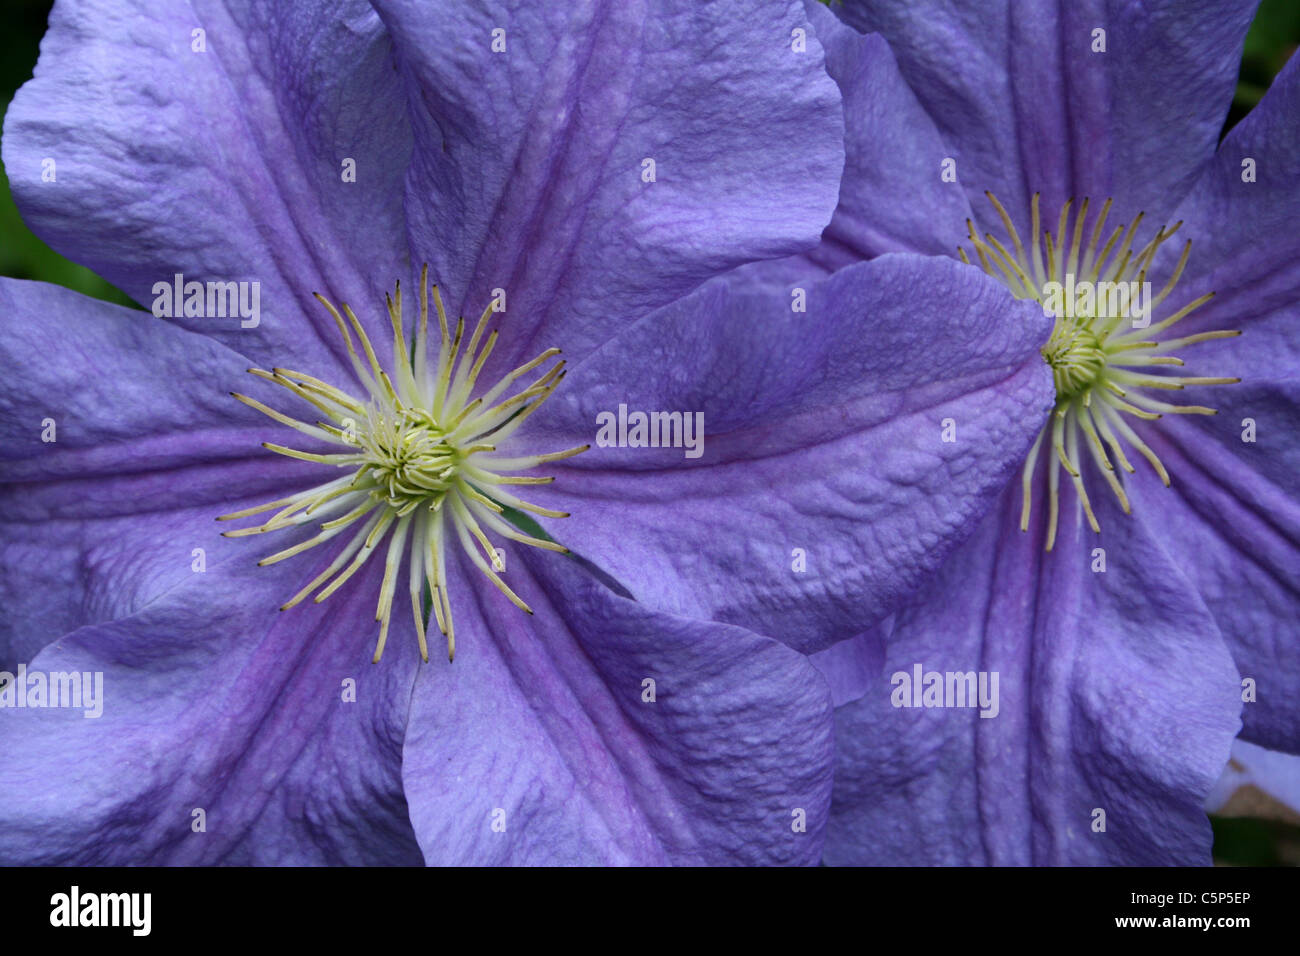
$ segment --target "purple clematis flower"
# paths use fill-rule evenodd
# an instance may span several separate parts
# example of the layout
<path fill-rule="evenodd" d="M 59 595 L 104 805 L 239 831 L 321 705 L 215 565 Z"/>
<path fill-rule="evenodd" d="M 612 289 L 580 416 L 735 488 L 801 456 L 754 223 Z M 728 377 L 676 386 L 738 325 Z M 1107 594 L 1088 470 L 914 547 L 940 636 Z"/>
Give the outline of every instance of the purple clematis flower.
<path fill-rule="evenodd" d="M 949 261 L 882 257 L 808 286 L 806 308 L 706 279 L 740 264 L 808 249 L 830 217 L 843 156 L 840 99 L 798 4 L 759 1 L 718 21 L 693 2 L 506 10 L 479 4 L 350 3 L 139 6 L 103 1 L 57 5 L 34 78 L 7 115 L 3 158 L 20 208 L 44 239 L 145 302 L 174 299 L 165 322 L 36 283 L 0 281 L 5 381 L 0 655 L 29 707 L 0 709 L 7 771 L 0 783 L 0 859 L 5 862 L 318 863 L 816 862 L 821 856 L 832 765 L 830 690 L 804 654 L 886 614 L 935 567 L 1024 456 L 1034 430 L 1022 424 L 1051 400 L 1032 314 L 993 279 Z M 185 281 L 259 282 L 260 311 L 190 315 Z M 40 706 L 30 688 L 85 675 L 83 711 Z M 667 416 L 669 441 L 647 448 L 620 406 Z M 456 637 L 455 663 L 421 663 L 428 628 Z M 943 417 L 959 417 L 981 448 L 938 440 Z M 504 477 L 559 480 L 514 497 Z M 255 522 L 224 538 L 213 518 L 235 514 Z M 864 341 L 854 317 L 877 315 L 883 334 Z M 601 441 L 601 415 L 620 417 L 616 441 Z M 530 507 L 549 520 L 544 532 L 514 516 Z M 504 568 L 493 545 L 514 543 Z"/>
<path fill-rule="evenodd" d="M 904 251 L 965 259 L 968 269 L 996 277 L 1023 299 L 1040 303 L 1042 355 L 1053 374 L 1055 407 L 1032 420 L 1039 437 L 996 507 L 915 599 L 873 632 L 819 657 L 837 695 L 835 792 L 825 858 L 832 863 L 1208 863 L 1212 835 L 1202 807 L 1237 736 L 1283 751 L 1300 751 L 1296 625 L 1300 579 L 1295 327 L 1300 314 L 1299 249 L 1300 62 L 1292 60 L 1258 108 L 1218 143 L 1254 2 L 1230 3 L 1193 15 L 1176 2 L 1135 5 L 1027 0 L 994 4 L 855 2 L 808 9 L 845 99 L 847 156 L 839 206 L 820 247 L 791 261 L 747 267 L 748 272 L 785 281 L 842 271 Z M 1086 299 L 1107 282 L 1137 283 L 1129 314 Z"/>

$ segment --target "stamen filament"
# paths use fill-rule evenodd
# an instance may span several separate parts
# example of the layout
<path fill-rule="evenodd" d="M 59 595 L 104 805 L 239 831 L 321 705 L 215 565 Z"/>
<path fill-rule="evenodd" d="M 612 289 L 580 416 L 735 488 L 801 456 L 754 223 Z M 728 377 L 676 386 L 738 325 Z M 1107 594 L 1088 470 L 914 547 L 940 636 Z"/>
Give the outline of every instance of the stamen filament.
<path fill-rule="evenodd" d="M 1161 248 L 1182 228 L 1182 221 L 1160 228 L 1141 245 L 1134 244 L 1146 214 L 1140 212 L 1126 225 L 1115 226 L 1099 249 L 1113 201 L 1106 198 L 1088 228 L 1091 200 L 1085 197 L 1076 209 L 1072 198 L 1061 205 L 1055 229 L 1041 229 L 1040 193 L 1032 196 L 1028 249 L 1001 201 L 986 193 L 1012 249 L 992 233 L 979 234 L 973 221 L 967 220 L 968 238 L 983 271 L 1001 280 L 1015 296 L 1046 303 L 1049 282 L 1061 283 L 1050 291 L 1053 303 L 1063 303 L 1042 354 L 1051 368 L 1058 398 L 1049 422 L 1040 430 L 1022 468 L 1021 530 L 1029 529 L 1034 484 L 1044 443 L 1052 446 L 1046 463 L 1048 502 L 1045 548 L 1051 552 L 1058 534 L 1060 473 L 1069 475 L 1079 506 L 1093 531 L 1101 530 L 1085 485 L 1085 467 L 1099 471 L 1126 514 L 1132 510 L 1121 476 L 1136 472 L 1122 447 L 1127 444 L 1146 457 L 1166 487 L 1171 479 L 1157 455 L 1124 418 L 1155 422 L 1165 414 L 1213 415 L 1215 410 L 1202 404 L 1169 404 L 1146 395 L 1148 390 L 1179 391 L 1192 387 L 1227 385 L 1241 380 L 1233 377 L 1166 374 L 1163 369 L 1185 367 L 1184 358 L 1169 353 L 1201 342 L 1240 335 L 1236 330 L 1205 331 L 1163 341 L 1158 336 L 1214 297 L 1210 291 L 1156 322 L 1156 311 L 1174 291 L 1190 259 L 1191 241 L 1186 242 L 1167 282 L 1153 299 L 1147 279 Z M 521 507 L 499 490 L 511 480 L 475 475 L 472 468 L 465 473 L 507 506 Z M 517 462 L 525 471 L 542 462 L 525 458 Z M 494 460 L 492 464 L 498 474 L 514 461 Z M 1061 295 L 1066 286 L 1078 290 L 1072 302 Z M 1086 463 L 1080 456 L 1080 432 L 1087 448 Z M 1081 278 L 1094 287 L 1090 292 L 1073 283 Z M 963 247 L 957 255 L 967 265 L 972 261 Z M 489 433 L 495 440 L 509 431 L 504 428 Z M 1097 281 L 1114 284 L 1103 292 Z M 530 476 L 523 483 L 542 483 Z"/>
<path fill-rule="evenodd" d="M 313 594 L 316 604 L 325 601 L 357 574 L 387 537 L 384 569 L 376 604 L 378 634 L 373 659 L 379 662 L 389 639 L 397 581 L 403 560 L 408 560 L 407 584 L 421 659 L 429 660 L 422 588 L 427 584 L 433 618 L 447 639 L 449 660 L 455 660 L 455 636 L 447 579 L 446 536 L 453 531 L 472 564 L 519 609 L 533 613 L 493 568 L 497 556 L 487 532 L 538 549 L 566 554 L 568 549 L 552 540 L 520 532 L 502 517 L 507 507 L 547 517 L 566 517 L 565 513 L 535 506 L 502 490 L 503 486 L 548 484 L 553 477 L 518 473 L 581 453 L 589 444 L 545 454 L 496 457 L 497 450 L 557 388 L 565 376 L 564 361 L 555 362 L 530 384 L 509 393 L 523 377 L 561 353 L 551 348 L 510 372 L 478 398 L 472 396 L 500 337 L 497 329 L 488 330 L 497 306 L 489 303 L 466 341 L 464 320 L 459 318 L 453 338 L 438 286 L 431 290 L 439 326 L 439 352 L 432 370 L 428 354 L 429 287 L 427 264 L 421 271 L 418 318 L 407 353 L 400 282 L 385 300 L 393 341 L 393 377 L 383 367 L 361 322 L 346 302 L 338 309 L 325 296 L 317 295 L 340 331 L 352 371 L 366 394 L 361 399 L 312 376 L 282 368 L 249 370 L 321 411 L 327 420 L 309 423 L 243 394 L 231 395 L 282 425 L 348 451 L 339 454 L 305 451 L 266 441 L 262 447 L 286 457 L 349 470 L 345 475 L 305 491 L 218 518 L 228 520 L 275 511 L 263 524 L 224 533 L 231 537 L 267 533 L 325 518 L 315 535 L 261 559 L 260 566 L 271 565 L 303 553 L 351 531 L 346 543 L 322 572 L 280 608 L 287 611 Z"/>

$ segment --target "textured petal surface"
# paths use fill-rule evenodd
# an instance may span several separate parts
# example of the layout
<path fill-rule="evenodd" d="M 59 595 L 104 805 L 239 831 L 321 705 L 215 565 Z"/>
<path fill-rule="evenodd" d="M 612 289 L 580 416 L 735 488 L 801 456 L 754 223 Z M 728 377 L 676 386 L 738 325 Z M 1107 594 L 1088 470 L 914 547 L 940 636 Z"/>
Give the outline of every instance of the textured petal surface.
<path fill-rule="evenodd" d="M 830 786 L 832 700 L 825 684 L 805 658 L 776 641 L 733 627 L 663 615 L 617 595 L 571 558 L 535 553 L 510 559 L 504 576 L 537 613 L 528 618 L 480 580 L 452 585 L 458 648 L 455 664 L 429 664 L 418 676 L 404 751 L 403 776 L 413 824 L 431 864 L 622 864 L 815 863 L 819 858 Z"/>
<path fill-rule="evenodd" d="M 313 290 L 343 298 L 358 307 L 382 303 L 382 292 L 408 270 L 401 187 L 413 144 L 389 40 L 372 8 L 359 0 L 329 0 L 290 4 L 273 2 L 72 0 L 55 6 L 33 79 L 18 92 L 6 116 L 3 157 L 15 200 L 31 228 L 57 251 L 95 270 L 148 308 L 155 301 L 154 284 L 182 273 L 188 281 L 259 282 L 260 324 L 246 329 L 238 317 L 180 317 L 175 320 L 209 334 L 256 359 L 326 375 L 337 336 L 328 314 L 310 297 Z M 344 180 L 344 160 L 356 161 L 355 183 Z M 42 178 L 53 159 L 55 181 Z"/>
<path fill-rule="evenodd" d="M 47 284 L 0 279 L 0 312 L 5 316 L 5 334 L 0 337 L 0 366 L 8 371 L 0 382 L 0 556 L 0 668 L 31 658 L 38 649 L 79 626 L 130 615 L 175 587 L 196 578 L 195 561 L 216 562 L 236 544 L 220 536 L 214 517 L 248 497 L 274 498 L 309 467 L 268 454 L 258 443 L 277 427 L 226 394 L 232 387 L 245 385 L 247 360 L 217 342 L 137 311 L 121 308 Z"/>
<path fill-rule="evenodd" d="M 1017 223 L 1027 223 L 1031 195 L 1041 190 L 1050 215 L 1070 196 L 1115 197 L 1115 212 L 1123 221 L 1142 210 L 1163 222 L 1215 147 L 1234 89 L 1244 39 L 1257 0 L 1168 0 L 1139 4 L 1116 0 L 1001 0 L 973 4 L 941 0 L 901 3 L 890 0 L 848 0 L 835 11 L 860 31 L 881 33 L 895 52 L 902 73 L 954 152 L 958 176 L 978 212 L 987 211 L 981 193 L 989 188 L 1005 203 Z M 1105 52 L 1094 52 L 1096 29 L 1105 30 Z"/>
<path fill-rule="evenodd" d="M 1300 62 L 1292 59 L 1258 107 L 1231 131 L 1179 212 L 1193 244 L 1185 276 L 1171 305 L 1176 308 L 1211 290 L 1217 296 L 1170 331 L 1175 337 L 1213 329 L 1239 329 L 1241 337 L 1202 342 L 1177 351 L 1190 375 L 1240 376 L 1241 385 L 1188 390 L 1178 402 L 1216 407 L 1218 416 L 1168 416 L 1144 431 L 1173 476 L 1173 494 L 1155 491 L 1142 504 L 1161 511 L 1168 554 L 1197 586 L 1229 642 L 1243 676 L 1257 681 L 1258 698 L 1244 707 L 1245 739 L 1271 748 L 1300 752 L 1300 631 L 1300 451 L 1300 272 L 1295 265 L 1300 256 L 1300 192 L 1294 186 L 1300 176 Z M 1245 160 L 1253 161 L 1254 182 L 1243 181 Z"/>
<path fill-rule="evenodd" d="M 494 360 L 506 365 L 534 350 L 558 345 L 575 357 L 650 310 L 685 293 L 712 275 L 749 260 L 786 255 L 814 245 L 834 206 L 843 159 L 843 122 L 838 90 L 825 73 L 823 55 L 797 0 L 742 0 L 720 13 L 690 0 L 616 0 L 549 4 L 489 3 L 428 4 L 409 0 L 385 0 L 377 4 L 394 37 L 404 71 L 412 79 L 411 117 L 418 143 L 407 185 L 411 248 L 448 289 L 450 306 L 477 315 L 497 288 L 506 292 L 506 318 L 526 331 L 503 338 Z M 793 50 L 795 29 L 808 33 L 806 51 Z"/>
<path fill-rule="evenodd" d="M 931 118 L 903 77 L 885 39 L 877 34 L 863 35 L 844 24 L 818 0 L 807 0 L 808 14 L 826 50 L 828 72 L 840 88 L 844 101 L 846 133 L 846 159 L 838 206 L 821 244 L 808 258 L 829 268 L 888 252 L 907 251 L 949 255 L 966 239 L 965 221 L 973 214 L 961 183 L 943 181 L 943 161 L 953 155 Z"/>
<path fill-rule="evenodd" d="M 1300 631 L 1300 495 L 1296 494 L 1300 454 L 1294 440 L 1300 425 L 1300 378 L 1287 381 L 1229 386 L 1201 399 L 1216 405 L 1221 413 L 1201 423 L 1167 416 L 1149 430 L 1152 446 L 1171 473 L 1171 490 L 1149 481 L 1132 490 L 1133 507 L 1160 518 L 1160 544 L 1169 558 L 1194 583 L 1228 641 L 1243 679 L 1252 680 L 1256 699 L 1243 705 L 1244 739 L 1288 752 L 1300 752 Z M 1255 422 L 1255 442 L 1242 441 L 1247 419 Z"/>
<path fill-rule="evenodd" d="M 548 468 L 558 479 L 528 497 L 573 514 L 550 529 L 562 541 L 618 578 L 639 600 L 682 613 L 750 627 L 807 651 L 847 638 L 877 620 L 926 576 L 987 510 L 1024 455 L 1051 405 L 1051 377 L 1037 350 L 1048 330 L 1039 309 L 1014 301 L 998 283 L 952 260 L 901 254 L 859 264 L 805 286 L 807 312 L 794 311 L 791 288 L 722 279 L 650 317 L 573 368 L 571 378 L 527 427 L 528 439 L 546 450 L 599 440 L 600 417 L 635 412 L 682 412 L 703 426 L 703 443 L 692 452 L 681 435 L 676 447 L 600 447 Z"/>
<path fill-rule="evenodd" d="M 410 694 L 419 660 L 410 623 L 377 666 L 370 663 L 374 637 L 373 605 L 381 566 L 364 569 L 352 586 L 320 606 L 309 603 L 277 616 L 275 609 L 312 571 L 293 560 L 264 569 L 246 557 L 210 566 L 199 582 L 174 589 L 128 618 L 80 629 L 39 654 L 28 667 L 43 674 L 102 674 L 102 715 L 88 718 L 82 708 L 0 709 L 0 740 L 7 767 L 0 779 L 0 864 L 418 864 L 420 860 L 400 783 L 401 746 Z"/>
<path fill-rule="evenodd" d="M 1300 278 L 1294 265 L 1300 254 L 1300 191 L 1294 186 L 1300 174 L 1300 131 L 1295 120 L 1300 108 L 1300 61 L 1291 60 L 1278 76 L 1258 106 L 1231 130 L 1176 213 L 1185 222 L 1181 236 L 1193 242 L 1186 270 L 1169 305 L 1178 307 L 1212 290 L 1216 296 L 1174 327 L 1178 336 L 1222 328 L 1243 330 L 1242 338 L 1202 342 L 1181 356 L 1200 367 L 1232 365 L 1243 378 L 1269 380 L 1296 378 L 1300 371 L 1300 345 L 1294 332 L 1300 320 Z M 1167 250 L 1166 265 L 1181 250 Z"/>
<path fill-rule="evenodd" d="M 832 863 L 912 865 L 931 864 L 1208 864 L 1211 832 L 1201 805 L 1227 761 L 1241 706 L 1233 663 L 1209 613 L 1177 569 L 1150 542 L 1151 528 L 1102 501 L 1099 508 L 1102 536 L 1071 523 L 1049 555 L 1042 551 L 1041 529 L 1030 535 L 1018 531 L 1019 494 L 1017 488 L 911 606 L 896 615 L 884 668 L 861 699 L 836 709 L 836 788 L 825 858 Z M 894 674 L 913 675 L 917 664 L 926 672 L 978 673 L 999 674 L 995 706 L 894 707 L 893 698 L 904 684 Z M 1092 572 L 1098 545 L 1106 550 L 1106 572 Z M 1094 828 L 1104 810 L 1105 832 Z"/>

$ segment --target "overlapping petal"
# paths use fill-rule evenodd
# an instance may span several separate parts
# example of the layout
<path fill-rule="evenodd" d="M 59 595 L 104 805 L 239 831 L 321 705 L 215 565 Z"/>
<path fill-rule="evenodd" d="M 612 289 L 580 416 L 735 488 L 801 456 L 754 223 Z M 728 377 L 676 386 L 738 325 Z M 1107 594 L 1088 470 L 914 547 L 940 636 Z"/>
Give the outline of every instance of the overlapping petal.
<path fill-rule="evenodd" d="M 1239 369 L 1220 374 L 1238 374 L 1258 382 L 1294 378 L 1300 368 L 1300 346 L 1293 331 L 1300 320 L 1300 279 L 1293 265 L 1300 256 L 1300 192 L 1294 186 L 1300 171 L 1300 134 L 1295 119 L 1300 107 L 1300 62 L 1292 60 L 1279 74 L 1257 107 L 1228 133 L 1176 213 L 1192 246 L 1177 305 L 1214 291 L 1215 297 L 1170 330 L 1180 336 L 1213 329 L 1240 329 L 1241 338 L 1207 341 L 1181 356 L 1199 368 L 1226 367 Z"/>
<path fill-rule="evenodd" d="M 0 363 L 7 370 L 0 387 L 0 594 L 6 611 L 0 618 L 0 666 L 12 666 L 71 630 L 134 613 L 168 590 L 197 578 L 196 565 L 220 561 L 236 544 L 221 537 L 213 517 L 250 498 L 273 499 L 310 467 L 266 454 L 258 445 L 268 431 L 261 416 L 227 394 L 245 379 L 246 359 L 217 342 L 143 313 L 88 298 L 49 284 L 0 279 L 0 307 L 7 324 L 0 342 Z"/>
<path fill-rule="evenodd" d="M 827 862 L 866 864 L 1147 864 L 1208 865 L 1211 832 L 1201 806 L 1227 760 L 1242 708 L 1235 667 L 1213 619 L 1188 582 L 1157 546 L 1142 514 L 1127 519 L 1108 501 L 1099 502 L 1100 537 L 1071 520 L 1051 553 L 1042 552 L 1041 528 L 1032 535 L 1018 531 L 1019 495 L 1008 492 L 1003 510 L 989 518 L 910 607 L 898 613 L 889 632 L 886 663 L 860 699 L 836 709 L 836 789 L 826 849 Z M 911 676 L 917 664 L 926 672 L 980 673 L 998 674 L 996 707 L 967 706 L 895 707 L 898 671 Z M 1099 571 L 1094 547 L 1105 548 L 1105 571 Z"/>
<path fill-rule="evenodd" d="M 677 612 L 750 627 L 808 651 L 851 636 L 877 620 L 930 573 L 989 507 L 1022 459 L 1051 405 L 1051 380 L 1037 350 L 1048 331 L 1040 309 L 1012 299 L 999 284 L 953 260 L 898 254 L 848 268 L 795 289 L 722 278 L 638 324 L 574 367 L 565 388 L 529 424 L 528 437 L 539 449 L 593 442 L 602 416 L 675 411 L 704 426 L 700 447 L 600 447 L 548 468 L 558 479 L 530 497 L 573 514 L 550 528 L 560 540 L 613 574 L 639 599 Z M 806 293 L 806 313 L 792 307 Z"/>
<path fill-rule="evenodd" d="M 418 145 L 406 184 L 411 250 L 447 288 L 452 308 L 476 315 L 498 288 L 505 291 L 506 319 L 522 332 L 504 339 L 496 359 L 506 369 L 545 347 L 560 346 L 576 358 L 650 310 L 671 301 L 718 272 L 751 260 L 786 255 L 814 245 L 834 206 L 843 159 L 843 122 L 838 90 L 825 74 L 823 54 L 797 0 L 732 3 L 723 15 L 689 0 L 624 0 L 555 4 L 430 4 L 404 0 L 376 3 L 391 32 L 409 85 L 411 121 Z M 806 49 L 795 50 L 795 30 L 806 33 Z"/>
<path fill-rule="evenodd" d="M 1069 197 L 1114 197 L 1119 222 L 1144 210 L 1156 221 L 1164 221 L 1214 149 L 1235 84 L 1244 39 L 1257 0 L 1191 6 L 1179 0 L 1134 4 L 1113 0 L 1001 0 L 973 5 L 931 0 L 904 4 L 883 0 L 848 0 L 834 9 L 847 22 L 863 32 L 879 32 L 889 43 L 908 82 L 957 158 L 957 173 L 977 211 L 983 211 L 983 190 L 996 192 L 1018 223 L 1028 223 L 1031 194 L 1041 190 L 1049 216 Z M 1104 31 L 1104 52 L 1100 52 L 1096 30 Z"/>
<path fill-rule="evenodd" d="M 889 252 L 910 251 L 949 256 L 966 238 L 965 222 L 973 214 L 961 182 L 945 181 L 944 162 L 955 158 L 930 116 L 900 72 L 894 55 L 880 34 L 863 35 L 840 21 L 827 7 L 815 0 L 807 0 L 808 15 L 827 51 L 827 71 L 839 87 L 844 98 L 846 162 L 837 209 L 820 245 L 808 257 L 826 269 Z M 976 207 L 984 212 L 982 196 Z"/>
<path fill-rule="evenodd" d="M 829 691 L 807 659 L 776 641 L 735 627 L 659 613 L 616 594 L 573 559 L 550 554 L 510 557 L 504 577 L 537 612 L 528 618 L 466 570 L 452 596 L 458 603 L 456 663 L 430 664 L 417 677 L 403 757 L 403 775 L 414 827 L 428 862 L 436 864 L 630 864 L 817 863 L 831 789 L 831 701 Z"/>

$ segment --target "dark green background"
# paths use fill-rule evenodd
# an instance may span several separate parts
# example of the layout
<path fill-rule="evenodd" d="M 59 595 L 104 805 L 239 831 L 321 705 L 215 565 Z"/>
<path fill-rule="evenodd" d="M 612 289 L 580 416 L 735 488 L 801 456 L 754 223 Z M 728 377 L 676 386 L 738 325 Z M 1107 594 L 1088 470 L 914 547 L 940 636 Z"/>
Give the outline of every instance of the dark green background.
<path fill-rule="evenodd" d="M 89 270 L 54 253 L 24 226 L 9 193 L 7 179 L 0 173 L 0 275 L 53 282 L 96 297 L 133 306 L 132 300 Z M 1241 119 L 1259 100 L 1300 41 L 1300 0 L 1264 0 L 1246 41 L 1235 99 L 1225 125 L 1225 131 Z M 1261 795 L 1242 809 L 1253 815 L 1214 818 L 1216 860 L 1222 863 L 1240 865 L 1300 865 L 1300 825 L 1284 822 L 1289 816 L 1284 808 L 1272 806 Z M 6 18 L 0 33 L 0 118 L 6 110 L 15 90 L 30 77 L 51 4 L 48 0 L 7 0 Z"/>

